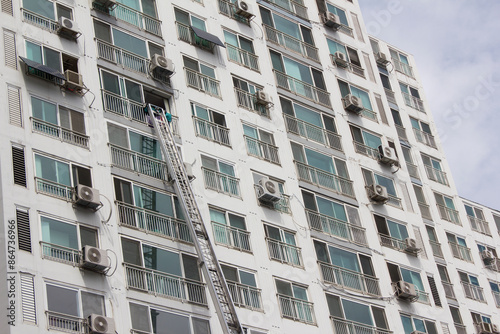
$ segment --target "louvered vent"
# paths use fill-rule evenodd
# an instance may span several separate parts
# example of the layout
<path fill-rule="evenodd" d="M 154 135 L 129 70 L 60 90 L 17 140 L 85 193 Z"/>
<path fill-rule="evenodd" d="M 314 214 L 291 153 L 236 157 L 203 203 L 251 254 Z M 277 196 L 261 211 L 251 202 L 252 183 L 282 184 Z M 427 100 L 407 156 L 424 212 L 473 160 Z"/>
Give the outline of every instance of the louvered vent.
<path fill-rule="evenodd" d="M 434 279 L 432 276 L 428 276 L 428 279 L 435 305 L 441 307 L 442 307 L 442 303 L 441 302 L 436 284 Z"/>
<path fill-rule="evenodd" d="M 1 0 L 1 8 L 2 12 L 6 13 L 12 16 L 13 16 L 13 9 L 12 0 Z"/>
<path fill-rule="evenodd" d="M 27 188 L 26 171 L 24 149 L 22 148 L 12 146 L 12 151 L 13 174 L 14 178 L 14 184 L 22 186 Z"/>
<path fill-rule="evenodd" d="M 23 321 L 27 323 L 37 324 L 37 321 L 35 303 L 34 280 L 34 276 L 30 274 L 24 273 L 20 273 L 21 295 L 22 305 Z"/>
<path fill-rule="evenodd" d="M 17 69 L 17 63 L 18 65 L 17 59 L 16 46 L 15 37 L 15 33 L 10 31 L 4 30 L 3 34 L 4 38 L 4 49 L 5 61 L 5 65 L 12 68 Z"/>
<path fill-rule="evenodd" d="M 18 246 L 20 250 L 26 251 L 31 253 L 32 250 L 31 245 L 31 237 L 30 230 L 29 213 L 23 210 L 17 209 L 16 212 L 17 226 L 18 242 Z"/>
<path fill-rule="evenodd" d="M 21 104 L 20 89 L 12 86 L 8 86 L 8 97 L 9 119 L 9 123 L 16 126 L 23 127 L 22 116 Z"/>

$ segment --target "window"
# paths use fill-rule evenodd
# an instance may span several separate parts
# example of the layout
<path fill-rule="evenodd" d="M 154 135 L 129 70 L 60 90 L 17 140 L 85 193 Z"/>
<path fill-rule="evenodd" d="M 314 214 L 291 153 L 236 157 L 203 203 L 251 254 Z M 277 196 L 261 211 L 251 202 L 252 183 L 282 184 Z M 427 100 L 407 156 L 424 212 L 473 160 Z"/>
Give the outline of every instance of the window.
<path fill-rule="evenodd" d="M 336 333 L 350 333 L 352 329 L 356 332 L 369 333 L 383 333 L 388 332 L 389 329 L 384 309 L 376 306 L 363 304 L 333 295 L 327 294 L 326 295 L 329 311 L 333 321 L 333 325 Z"/>
<path fill-rule="evenodd" d="M 278 153 L 278 148 L 275 144 L 273 134 L 264 130 L 257 128 L 247 124 L 243 124 L 243 128 L 244 136 L 247 148 L 247 153 L 250 155 L 278 165 L 280 164 L 280 161 Z"/>
<path fill-rule="evenodd" d="M 465 209 L 471 226 L 472 230 L 491 236 L 491 233 L 488 222 L 486 221 L 485 220 L 483 212 L 480 208 L 474 207 L 470 205 L 466 204 L 464 204 Z"/>
<path fill-rule="evenodd" d="M 455 295 L 453 285 L 450 280 L 450 279 L 446 266 L 437 264 L 437 266 L 441 281 L 445 294 L 446 297 L 450 299 L 456 300 L 456 296 Z"/>
<path fill-rule="evenodd" d="M 235 33 L 225 30 L 224 31 L 224 36 L 226 48 L 228 55 L 228 59 L 253 70 L 259 71 L 258 58 L 254 51 L 253 42 L 249 39 Z"/>
<path fill-rule="evenodd" d="M 197 104 L 191 102 L 191 110 L 195 126 L 196 135 L 208 140 L 230 147 L 229 129 L 226 126 L 225 115 Z"/>
<path fill-rule="evenodd" d="M 339 52 L 343 54 L 348 64 L 349 69 L 355 74 L 365 77 L 364 73 L 358 52 L 358 51 L 342 43 L 329 39 L 327 39 L 328 46 L 332 61 L 334 65 L 336 64 L 335 53 Z M 345 65 L 341 67 L 348 66 Z"/>
<path fill-rule="evenodd" d="M 460 279 L 466 298 L 472 299 L 478 301 L 485 302 L 483 291 L 483 288 L 481 288 L 479 282 L 478 277 L 458 270 L 458 272 Z"/>
<path fill-rule="evenodd" d="M 60 4 L 57 4 L 55 2 L 46 0 L 23 0 L 23 9 L 45 18 L 47 18 L 53 21 L 57 21 L 60 17 L 64 17 L 72 19 L 72 10 L 69 8 Z M 54 7 L 55 3 L 56 5 L 56 10 Z"/>
<path fill-rule="evenodd" d="M 447 232 L 446 235 L 447 235 L 447 239 L 454 257 L 468 262 L 473 262 L 470 250 L 467 246 L 465 238 L 463 238 L 453 234 Z"/>
<path fill-rule="evenodd" d="M 200 62 L 191 58 L 183 56 L 184 69 L 185 69 L 187 78 L 186 78 L 188 86 L 199 90 L 207 94 L 221 98 L 221 94 L 220 89 L 219 82 L 216 78 L 215 69 Z"/>
<path fill-rule="evenodd" d="M 216 243 L 228 246 L 231 248 L 237 249 L 243 251 L 251 252 L 250 237 L 250 232 L 247 231 L 245 219 L 244 217 L 227 211 L 213 208 L 210 208 L 210 217 L 212 224 L 215 240 Z"/>
<path fill-rule="evenodd" d="M 422 217 L 427 219 L 432 220 L 432 218 L 429 205 L 424 194 L 423 189 L 422 187 L 415 184 L 413 184 L 413 188 L 415 193 Z"/>
<path fill-rule="evenodd" d="M 201 157 L 205 188 L 217 191 L 235 197 L 240 197 L 239 179 L 235 177 L 234 165 L 230 163 L 222 161 L 218 159 L 202 155 Z"/>
<path fill-rule="evenodd" d="M 227 265 L 221 264 L 221 267 L 228 285 L 232 299 L 236 306 L 257 310 L 262 310 L 261 293 L 260 289 L 257 288 L 256 278 L 254 273 L 249 271 Z"/>
<path fill-rule="evenodd" d="M 382 145 L 382 141 L 381 136 L 369 132 L 361 128 L 350 125 L 351 134 L 353 138 L 355 149 L 356 152 L 365 155 L 374 159 L 378 160 L 380 156 L 379 154 L 378 147 Z"/>
<path fill-rule="evenodd" d="M 491 324 L 491 318 L 488 316 L 482 315 L 478 313 L 474 312 L 471 312 L 471 316 L 474 324 L 478 324 L 483 322 L 486 323 Z"/>
<path fill-rule="evenodd" d="M 126 78 L 101 70 L 101 87 L 103 90 L 104 107 L 106 111 L 112 112 L 132 119 L 145 121 L 143 106 L 144 102 L 141 85 Z"/>
<path fill-rule="evenodd" d="M 490 246 L 481 244 L 477 244 L 478 249 L 483 262 L 487 268 L 498 271 L 497 265 L 498 259 L 497 253 L 495 248 Z M 491 257 L 485 257 L 482 253 L 486 251 L 487 251 L 491 253 Z"/>
<path fill-rule="evenodd" d="M 268 246 L 269 254 L 271 259 L 294 266 L 303 267 L 301 249 L 296 245 L 295 234 L 294 232 L 277 227 L 265 224 L 264 226 L 266 239 Z"/>
<path fill-rule="evenodd" d="M 459 213 L 455 208 L 454 203 L 452 198 L 435 192 L 434 195 L 440 214 L 441 219 L 454 223 L 454 224 L 461 225 L 460 216 L 459 218 Z"/>
<path fill-rule="evenodd" d="M 377 116 L 373 109 L 372 104 L 370 98 L 369 92 L 352 85 L 351 84 L 341 80 L 338 80 L 339 87 L 342 99 L 345 99 L 347 95 L 352 95 L 358 97 L 360 100 L 364 109 L 360 114 L 365 117 L 374 121 L 377 121 Z"/>
<path fill-rule="evenodd" d="M 406 249 L 406 245 L 405 241 L 409 236 L 406 225 L 402 224 L 378 215 L 374 215 L 375 220 L 380 239 L 382 245 L 403 251 Z"/>
<path fill-rule="evenodd" d="M 402 207 L 401 199 L 397 196 L 395 184 L 393 180 L 377 173 L 370 171 L 366 169 L 362 168 L 362 170 L 366 186 L 369 187 L 374 184 L 382 186 L 386 188 L 389 198 L 388 204 L 392 205 L 399 208 L 403 208 Z"/>
<path fill-rule="evenodd" d="M 425 110 L 423 102 L 417 89 L 400 82 L 399 84 L 406 105 L 414 109 L 418 110 L 422 112 L 425 112 Z"/>
<path fill-rule="evenodd" d="M 404 334 L 410 334 L 415 331 L 418 331 L 423 333 L 432 334 L 438 334 L 438 332 L 434 321 L 426 319 L 418 318 L 414 316 L 403 314 L 400 315 L 404 330 Z"/>
<path fill-rule="evenodd" d="M 130 302 L 129 305 L 130 310 L 132 331 L 134 332 L 164 334 L 170 333 L 187 334 L 210 334 L 211 332 L 209 324 L 209 320 L 195 317 L 187 314 L 174 313 L 170 310 L 161 310 L 147 305 L 134 303 Z"/>
<path fill-rule="evenodd" d="M 332 116 L 318 112 L 287 99 L 280 97 L 280 103 L 284 118 L 285 118 L 285 124 L 288 132 L 295 134 L 339 151 L 343 151 L 341 140 L 341 136 L 338 134 L 334 119 Z"/>
<path fill-rule="evenodd" d="M 382 83 L 382 84 L 386 91 L 391 91 L 392 93 L 392 88 L 389 77 L 386 75 L 382 73 L 380 73 L 379 72 Z M 396 111 L 394 111 L 398 113 L 400 112 Z"/>
<path fill-rule="evenodd" d="M 148 136 L 141 134 L 130 129 L 125 128 L 108 122 L 108 130 L 109 142 L 114 145 L 125 148 L 137 153 L 150 157 L 157 159 L 161 159 L 161 149 L 159 144 L 157 140 Z"/>
<path fill-rule="evenodd" d="M 266 180 L 268 179 L 277 183 L 278 187 L 279 195 L 281 198 L 278 202 L 268 202 L 264 200 L 259 200 L 259 205 L 263 206 L 285 213 L 291 213 L 290 208 L 290 196 L 285 194 L 284 182 L 282 181 L 257 172 L 253 172 L 252 175 L 254 183 L 254 190 L 255 188 L 257 198 L 259 199 L 263 193 L 263 187 L 259 184 L 260 180 Z"/>
<path fill-rule="evenodd" d="M 313 303 L 308 302 L 307 287 L 306 287 L 278 279 L 275 279 L 275 282 L 278 295 L 278 299 L 280 307 L 281 315 L 284 318 L 288 318 L 297 321 L 315 325 L 316 323 L 314 314 Z"/>
<path fill-rule="evenodd" d="M 371 295 L 380 296 L 380 292 L 378 280 L 376 277 L 372 263 L 371 258 L 363 254 L 351 252 L 316 240 L 314 240 L 314 245 L 318 261 L 323 279 L 326 283 L 338 285 L 345 288 L 364 293 L 367 293 Z"/>
<path fill-rule="evenodd" d="M 409 65 L 409 61 L 408 56 L 405 55 L 393 49 L 389 49 L 391 57 L 395 67 L 396 71 L 400 72 L 408 76 L 413 77 L 414 77 L 413 71 L 411 66 Z"/>
<path fill-rule="evenodd" d="M 440 258 L 444 258 L 442 251 L 441 246 L 437 237 L 434 227 L 427 225 L 425 225 L 430 244 L 433 252 L 433 255 Z"/>
<path fill-rule="evenodd" d="M 348 27 L 349 27 L 348 19 L 347 18 L 346 11 L 340 8 L 329 3 L 326 4 L 327 11 L 332 13 L 338 15 L 340 19 L 340 22 L 343 26 Z M 350 30 L 350 34 L 352 35 L 352 30 Z"/>
<path fill-rule="evenodd" d="M 414 285 L 418 296 L 418 301 L 424 303 L 429 304 L 429 299 L 428 295 L 425 291 L 421 277 L 419 272 L 409 269 L 403 268 L 398 265 L 390 263 L 387 263 L 387 265 L 391 279 L 391 282 L 394 284 L 400 281 L 404 281 L 410 283 Z"/>
<path fill-rule="evenodd" d="M 26 41 L 26 55 L 28 59 L 48 67 L 61 73 L 65 72 L 66 70 L 70 70 L 78 73 L 78 59 L 47 47 L 39 44 L 36 44 L 30 41 Z"/>
<path fill-rule="evenodd" d="M 263 90 L 263 87 L 255 84 L 249 81 L 239 78 L 233 76 L 233 83 L 236 95 L 238 106 L 248 109 L 248 110 L 256 112 L 261 115 L 270 118 L 270 112 L 268 106 L 262 103 L 258 103 L 256 96 L 257 92 Z"/>
<path fill-rule="evenodd" d="M 435 148 L 437 148 L 436 143 L 432 134 L 431 131 L 429 124 L 423 122 L 414 118 L 410 117 L 410 119 L 415 136 L 418 142 L 424 143 L 426 145 Z"/>
<path fill-rule="evenodd" d="M 492 281 L 489 281 L 489 284 L 492 291 L 493 296 L 495 300 L 495 303 L 497 307 L 500 307 L 500 284 L 496 282 Z"/>
<path fill-rule="evenodd" d="M 155 1 L 153 0 L 118 0 L 117 2 L 125 5 L 135 10 L 155 18 L 157 17 L 155 5 Z"/>
<path fill-rule="evenodd" d="M 215 45 L 223 45 L 217 37 L 208 33 L 206 28 L 206 24 L 204 20 L 189 13 L 185 11 L 175 8 L 174 10 L 178 35 L 179 39 L 199 47 L 206 50 L 213 51 Z M 197 30 L 204 32 L 202 37 L 198 36 Z"/>
<path fill-rule="evenodd" d="M 500 216 L 494 215 L 493 214 L 493 218 L 499 234 L 500 234 Z"/>

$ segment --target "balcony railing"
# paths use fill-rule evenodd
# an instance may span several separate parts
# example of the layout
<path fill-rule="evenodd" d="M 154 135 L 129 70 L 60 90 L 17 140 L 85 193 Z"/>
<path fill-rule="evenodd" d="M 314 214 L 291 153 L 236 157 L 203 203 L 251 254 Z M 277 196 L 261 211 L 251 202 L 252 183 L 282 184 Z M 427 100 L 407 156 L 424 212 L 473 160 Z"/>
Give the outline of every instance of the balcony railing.
<path fill-rule="evenodd" d="M 347 64 L 343 66 L 341 66 L 354 74 L 355 74 L 364 78 L 365 78 L 365 72 L 363 68 L 362 67 L 352 63 L 347 63 Z M 337 60 L 334 54 L 330 54 L 330 58 L 331 62 L 334 66 L 341 67 L 337 64 Z"/>
<path fill-rule="evenodd" d="M 425 218 L 429 220 L 432 220 L 432 216 L 430 210 L 430 206 L 427 204 L 422 202 L 418 202 L 418 207 L 419 205 L 420 212 L 423 218 Z"/>
<path fill-rule="evenodd" d="M 424 303 L 424 304 L 428 304 L 430 305 L 429 293 L 416 289 L 416 292 L 418 297 L 417 302 Z"/>
<path fill-rule="evenodd" d="M 78 334 L 84 334 L 88 333 L 88 327 L 86 319 L 50 311 L 46 311 L 47 321 L 47 330 L 54 330 L 62 332 Z"/>
<path fill-rule="evenodd" d="M 456 330 L 457 334 L 467 334 L 467 327 L 464 325 L 458 324 L 454 324 L 454 326 Z"/>
<path fill-rule="evenodd" d="M 288 50 L 292 51 L 312 60 L 319 61 L 318 48 L 310 44 L 304 42 L 290 35 L 288 35 L 268 25 L 264 24 L 264 29 L 266 36 L 267 40 L 280 46 Z"/>
<path fill-rule="evenodd" d="M 272 3 L 290 12 L 303 19 L 308 20 L 307 9 L 302 0 L 265 0 L 266 1 L 270 3 Z"/>
<path fill-rule="evenodd" d="M 186 84 L 190 87 L 194 88 L 209 95 L 217 97 L 222 98 L 220 90 L 220 82 L 217 80 L 201 73 L 188 68 L 184 68 L 186 76 Z"/>
<path fill-rule="evenodd" d="M 268 238 L 266 238 L 267 241 L 270 258 L 279 262 L 299 267 L 303 267 L 303 263 L 302 259 L 301 250 L 299 247 L 276 240 Z"/>
<path fill-rule="evenodd" d="M 159 296 L 176 300 L 198 304 L 207 306 L 207 298 L 204 283 L 177 276 L 150 269 L 135 266 L 128 264 L 124 264 L 125 268 L 127 281 L 127 288 L 138 290 Z"/>
<path fill-rule="evenodd" d="M 208 51 L 213 52 L 215 45 L 213 42 L 197 36 L 191 27 L 182 23 L 176 21 L 175 23 L 177 27 L 178 38 L 183 41 L 200 48 Z"/>
<path fill-rule="evenodd" d="M 398 208 L 402 208 L 402 203 L 401 199 L 397 197 L 390 194 L 389 193 L 388 198 L 387 204 Z"/>
<path fill-rule="evenodd" d="M 126 69 L 139 73 L 146 75 L 148 75 L 149 71 L 149 59 L 133 53 L 126 50 L 100 40 L 96 39 L 98 55 L 98 57 L 105 60 L 121 66 Z"/>
<path fill-rule="evenodd" d="M 242 49 L 229 44 L 225 42 L 228 59 L 250 69 L 255 71 L 259 71 L 258 56 L 254 54 Z"/>
<path fill-rule="evenodd" d="M 450 247 L 453 255 L 456 258 L 473 263 L 471 254 L 470 249 L 464 246 L 457 244 L 458 243 L 449 242 Z"/>
<path fill-rule="evenodd" d="M 398 71 L 404 74 L 413 78 L 414 78 L 413 70 L 411 66 L 402 62 L 398 59 L 396 58 L 392 58 L 392 62 L 395 67 L 396 71 Z"/>
<path fill-rule="evenodd" d="M 441 244 L 435 241 L 429 240 L 429 242 L 431 246 L 432 251 L 434 256 L 440 258 L 444 258 L 444 256 L 442 252 L 441 245 Z"/>
<path fill-rule="evenodd" d="M 265 105 L 257 102 L 256 95 L 249 92 L 240 89 L 235 87 L 234 89 L 235 91 L 237 102 L 239 107 L 242 107 L 257 113 L 270 119 L 270 113 L 269 108 Z"/>
<path fill-rule="evenodd" d="M 281 313 L 281 317 L 291 319 L 295 321 L 303 322 L 309 324 L 315 325 L 316 321 L 314 312 L 313 303 L 299 299 L 280 294 L 277 294 L 278 299 Z"/>
<path fill-rule="evenodd" d="M 254 156 L 269 162 L 279 165 L 280 163 L 278 151 L 278 147 L 269 143 L 260 140 L 244 135 L 246 145 L 247 149 L 247 153 L 252 156 Z"/>
<path fill-rule="evenodd" d="M 437 148 L 435 140 L 433 135 L 415 128 L 413 128 L 414 133 L 417 140 L 417 141 L 422 143 L 433 148 Z"/>
<path fill-rule="evenodd" d="M 212 141 L 225 146 L 231 147 L 229 135 L 229 129 L 223 126 L 216 123 L 211 122 L 193 115 L 194 126 L 196 135 L 208 140 Z"/>
<path fill-rule="evenodd" d="M 367 245 L 367 241 L 365 229 L 363 227 L 354 225 L 344 221 L 306 209 L 307 216 L 310 228 L 321 232 L 327 234 L 341 238 L 357 244 L 363 245 Z"/>
<path fill-rule="evenodd" d="M 352 334 L 356 333 L 363 334 L 392 334 L 393 332 L 388 330 L 379 328 L 356 322 L 332 316 L 331 317 L 333 324 L 335 334 Z"/>
<path fill-rule="evenodd" d="M 49 259 L 53 261 L 69 264 L 75 266 L 79 266 L 81 259 L 81 252 L 78 250 L 46 242 L 40 241 L 42 258 Z"/>
<path fill-rule="evenodd" d="M 380 156 L 378 149 L 377 149 L 355 141 L 353 141 L 353 144 L 356 152 L 364 155 L 376 160 L 379 160 Z"/>
<path fill-rule="evenodd" d="M 406 245 L 405 240 L 400 239 L 379 233 L 379 237 L 382 245 L 388 247 L 401 251 L 405 251 L 406 247 Z"/>
<path fill-rule="evenodd" d="M 379 284 L 379 280 L 376 278 L 365 274 L 322 262 L 318 262 L 319 264 L 323 279 L 325 283 L 338 285 L 340 287 L 375 296 L 381 296 Z"/>
<path fill-rule="evenodd" d="M 450 299 L 456 300 L 456 296 L 454 292 L 453 284 L 452 284 L 448 282 L 442 281 L 443 288 L 445 293 L 445 296 Z"/>
<path fill-rule="evenodd" d="M 48 18 L 38 14 L 30 11 L 24 8 L 21 8 L 22 11 L 23 21 L 31 24 L 38 27 L 49 31 L 53 33 L 55 33 L 59 28 L 59 23 Z"/>
<path fill-rule="evenodd" d="M 287 114 L 283 114 L 285 120 L 285 124 L 288 132 L 295 134 L 326 146 L 337 150 L 342 152 L 343 150 L 341 140 L 341 136 L 336 133 L 306 122 L 297 118 Z"/>
<path fill-rule="evenodd" d="M 438 210 L 439 210 L 441 219 L 451 222 L 458 225 L 461 225 L 461 222 L 458 211 L 439 204 L 437 204 Z"/>
<path fill-rule="evenodd" d="M 290 214 L 291 213 L 290 206 L 290 196 L 282 193 L 283 194 L 280 194 L 281 199 L 277 202 L 269 203 L 263 201 L 259 201 L 260 205 L 268 207 L 278 211 L 281 212 Z M 254 189 L 256 193 L 257 198 L 261 198 L 260 197 L 263 191 L 263 188 L 259 185 L 255 184 Z"/>
<path fill-rule="evenodd" d="M 61 141 L 85 148 L 89 148 L 89 137 L 83 134 L 74 131 L 42 120 L 31 117 L 32 125 L 32 130 L 33 132 L 49 136 L 50 137 L 57 138 Z"/>
<path fill-rule="evenodd" d="M 167 180 L 168 176 L 165 162 L 159 159 L 140 153 L 113 145 L 114 144 L 109 144 L 111 154 L 111 158 L 113 166 L 127 170 L 133 171 L 144 175 L 163 180 Z"/>
<path fill-rule="evenodd" d="M 130 119 L 143 123 L 147 123 L 146 115 L 144 111 L 144 104 L 140 102 L 134 101 L 120 96 L 111 92 L 102 89 L 102 95 L 104 106 L 105 111 L 113 113 L 124 117 Z"/>
<path fill-rule="evenodd" d="M 386 88 L 384 88 L 386 97 L 388 102 L 392 103 L 397 105 L 396 97 L 395 96 L 395 92 Z"/>
<path fill-rule="evenodd" d="M 238 21 L 246 24 L 250 24 L 250 18 L 237 14 L 237 8 L 236 4 L 231 2 L 227 0 L 218 0 L 218 4 L 220 13 L 234 19 Z"/>
<path fill-rule="evenodd" d="M 409 175 L 412 177 L 420 180 L 419 172 L 418 171 L 418 167 L 412 163 L 406 162 L 406 164 L 408 171 Z"/>
<path fill-rule="evenodd" d="M 245 230 L 222 224 L 212 221 L 212 224 L 215 242 L 229 247 L 235 249 L 242 251 L 248 252 L 252 252 L 251 248 L 250 239 L 250 232 Z"/>
<path fill-rule="evenodd" d="M 446 173 L 442 171 L 431 166 L 425 165 L 426 172 L 429 179 L 447 186 L 449 185 Z"/>
<path fill-rule="evenodd" d="M 470 299 L 482 302 L 485 302 L 483 291 L 482 287 L 465 282 L 461 282 L 464 292 L 465 296 Z"/>
<path fill-rule="evenodd" d="M 282 72 L 276 71 L 278 70 L 273 70 L 275 74 L 276 80 L 278 87 L 292 92 L 300 96 L 313 101 L 317 103 L 330 108 L 331 106 L 330 93 L 325 90 L 321 89 L 303 81 L 297 79 Z"/>
<path fill-rule="evenodd" d="M 493 296 L 495 301 L 496 306 L 499 307 L 500 307 L 500 292 L 492 291 Z"/>
<path fill-rule="evenodd" d="M 192 242 L 188 226 L 186 222 L 160 213 L 121 202 L 116 202 L 119 218 L 119 222 L 121 225 L 140 230 L 148 233 L 175 240 L 177 241 Z"/>
<path fill-rule="evenodd" d="M 296 161 L 294 161 L 297 169 L 297 173 L 299 180 L 307 182 L 332 191 L 337 193 L 343 195 L 353 198 L 355 198 L 353 187 L 353 181 L 344 178 L 336 175 L 332 173 L 327 172 L 315 167 Z"/>
<path fill-rule="evenodd" d="M 240 192 L 239 179 L 223 173 L 203 167 L 202 167 L 204 178 L 205 188 L 213 190 L 231 196 L 241 198 Z"/>
<path fill-rule="evenodd" d="M 48 180 L 37 177 L 35 177 L 36 192 L 53 197 L 68 201 L 68 202 L 73 200 L 74 191 L 74 187 L 69 186 L 61 184 Z"/>
<path fill-rule="evenodd" d="M 403 140 L 408 141 L 408 139 L 405 128 L 401 126 L 397 125 L 395 125 L 397 131 L 398 137 L 399 138 Z"/>
<path fill-rule="evenodd" d="M 422 112 L 426 112 L 425 111 L 424 105 L 422 100 L 407 93 L 403 92 L 402 94 L 406 105 L 414 109 L 418 110 Z"/>
<path fill-rule="evenodd" d="M 488 222 L 485 221 L 481 219 L 471 216 L 468 215 L 468 217 L 472 230 L 491 236 L 492 235 L 489 226 Z"/>
<path fill-rule="evenodd" d="M 239 283 L 235 282 L 227 281 L 227 285 L 229 289 L 233 302 L 236 306 L 258 311 L 263 311 L 261 296 L 261 290 L 257 288 Z"/>

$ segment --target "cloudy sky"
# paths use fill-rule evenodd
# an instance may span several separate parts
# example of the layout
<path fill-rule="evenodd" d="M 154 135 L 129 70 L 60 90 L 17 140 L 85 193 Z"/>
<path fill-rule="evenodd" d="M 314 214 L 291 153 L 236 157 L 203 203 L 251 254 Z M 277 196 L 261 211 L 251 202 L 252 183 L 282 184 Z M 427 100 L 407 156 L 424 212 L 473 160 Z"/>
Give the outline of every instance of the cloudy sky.
<path fill-rule="evenodd" d="M 460 195 L 463 197 L 500 210 L 500 29 L 500 2 L 491 0 L 477 0 L 473 1 L 459 0 L 358 0 L 362 9 L 365 22 L 369 33 L 414 55 L 418 72 L 423 83 L 424 93 L 431 108 L 452 173 Z"/>

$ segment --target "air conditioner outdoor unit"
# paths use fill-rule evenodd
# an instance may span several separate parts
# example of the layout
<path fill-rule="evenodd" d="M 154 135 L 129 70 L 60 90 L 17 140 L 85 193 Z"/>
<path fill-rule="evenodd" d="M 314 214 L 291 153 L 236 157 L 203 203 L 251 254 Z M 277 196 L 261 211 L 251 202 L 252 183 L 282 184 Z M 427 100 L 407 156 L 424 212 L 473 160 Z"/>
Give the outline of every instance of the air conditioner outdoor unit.
<path fill-rule="evenodd" d="M 479 333 L 479 334 L 488 333 L 493 333 L 492 325 L 490 323 L 482 322 L 481 322 L 476 325 L 478 329 Z"/>
<path fill-rule="evenodd" d="M 384 66 L 386 66 L 391 62 L 387 55 L 385 53 L 379 52 L 376 55 L 376 60 L 377 64 Z"/>
<path fill-rule="evenodd" d="M 357 114 L 361 113 L 361 112 L 364 108 L 362 104 L 361 99 L 351 94 L 348 94 L 343 98 L 344 108 L 349 111 L 353 112 Z"/>
<path fill-rule="evenodd" d="M 417 246 L 417 242 L 415 239 L 411 238 L 406 238 L 405 241 L 405 251 L 412 253 L 418 253 L 421 249 Z"/>
<path fill-rule="evenodd" d="M 98 272 L 102 273 L 110 268 L 110 262 L 108 257 L 106 251 L 89 245 L 85 245 L 82 251 L 83 255 L 83 259 L 81 267 L 87 269 Z"/>
<path fill-rule="evenodd" d="M 396 284 L 396 296 L 402 299 L 414 299 L 418 296 L 415 288 L 414 284 L 408 282 L 402 281 L 398 281 Z"/>
<path fill-rule="evenodd" d="M 82 75 L 76 72 L 70 70 L 66 70 L 64 74 L 65 74 L 65 82 L 64 86 L 68 89 L 73 90 L 80 90 L 84 88 L 83 82 L 82 79 Z"/>
<path fill-rule="evenodd" d="M 195 177 L 193 173 L 192 165 L 186 162 L 184 162 L 184 166 L 186 171 L 187 176 L 190 181 L 195 179 Z"/>
<path fill-rule="evenodd" d="M 259 179 L 258 183 L 261 189 L 261 190 L 258 195 L 258 199 L 264 202 L 269 202 L 273 203 L 277 202 L 281 200 L 281 195 L 279 190 L 279 186 L 277 182 L 270 179 L 266 177 Z"/>
<path fill-rule="evenodd" d="M 171 76 L 174 72 L 174 65 L 171 59 L 170 59 L 158 54 L 153 54 L 155 55 L 151 58 L 150 69 L 152 71 L 157 71 L 163 73 L 167 76 Z"/>
<path fill-rule="evenodd" d="M 254 16 L 251 11 L 250 7 L 246 1 L 237 1 L 236 8 L 236 14 L 237 14 L 244 17 L 249 18 Z"/>
<path fill-rule="evenodd" d="M 117 1 L 113 0 L 98 0 L 95 2 L 97 2 L 108 9 L 113 7 L 117 5 Z"/>
<path fill-rule="evenodd" d="M 368 187 L 368 190 L 369 198 L 374 201 L 378 203 L 384 203 L 388 201 L 389 199 L 387 189 L 386 187 L 376 184 L 372 184 L 372 185 Z"/>
<path fill-rule="evenodd" d="M 339 29 L 341 25 L 339 16 L 333 13 L 329 12 L 325 12 L 322 16 L 323 24 L 326 26 L 335 30 L 337 30 Z"/>
<path fill-rule="evenodd" d="M 57 32 L 59 35 L 73 39 L 75 39 L 79 37 L 80 33 L 78 30 L 77 24 L 75 22 L 68 18 L 64 17 L 60 17 L 58 21 L 58 27 Z"/>
<path fill-rule="evenodd" d="M 380 162 L 391 165 L 397 165 L 400 163 L 399 162 L 394 149 L 388 146 L 382 146 L 382 145 L 378 147 L 379 155 Z"/>
<path fill-rule="evenodd" d="M 113 319 L 111 318 L 95 314 L 91 314 L 88 319 L 88 324 L 90 332 L 90 333 L 95 334 L 115 334 L 115 324 Z"/>
<path fill-rule="evenodd" d="M 333 56 L 335 63 L 337 66 L 345 68 L 349 66 L 349 63 L 345 54 L 339 51 L 336 51 Z"/>
<path fill-rule="evenodd" d="M 495 260 L 495 256 L 494 255 L 491 251 L 487 250 L 483 250 L 481 253 L 481 257 L 485 264 L 489 264 L 493 262 Z"/>
<path fill-rule="evenodd" d="M 257 104 L 258 103 L 264 105 L 266 105 L 272 103 L 269 94 L 265 92 L 262 90 L 258 90 L 256 93 Z"/>
<path fill-rule="evenodd" d="M 84 185 L 78 184 L 76 188 L 75 196 L 76 196 L 75 200 L 75 204 L 94 209 L 98 209 L 101 205 L 99 197 L 99 190 Z"/>

